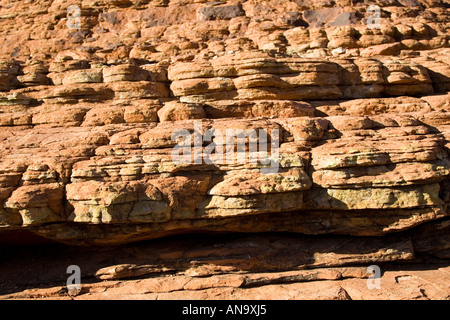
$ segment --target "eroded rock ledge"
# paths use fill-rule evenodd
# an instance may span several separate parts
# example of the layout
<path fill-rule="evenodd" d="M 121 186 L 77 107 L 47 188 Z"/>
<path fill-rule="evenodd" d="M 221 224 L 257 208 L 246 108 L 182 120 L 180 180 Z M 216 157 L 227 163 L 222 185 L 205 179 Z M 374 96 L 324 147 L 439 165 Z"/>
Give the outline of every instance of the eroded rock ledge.
<path fill-rule="evenodd" d="M 194 234 L 207 234 L 213 244 L 193 253 L 180 242 L 158 259 L 115 261 L 91 271 L 90 275 L 114 280 L 122 275 L 177 274 L 178 278 L 166 290 L 188 290 L 191 265 L 198 263 L 198 273 L 216 266 L 221 274 L 237 272 L 223 281 L 238 291 L 250 283 L 298 282 L 302 279 L 332 280 L 363 277 L 359 268 L 369 263 L 436 262 L 447 264 L 450 257 L 450 85 L 449 4 L 447 0 L 319 1 L 148 1 L 42 1 L 0 2 L 0 244 L 8 244 L 10 239 L 32 234 L 54 241 L 77 246 L 116 246 L 180 235 L 200 241 Z M 231 163 L 217 157 L 213 163 L 178 163 L 171 154 L 178 143 L 172 135 L 181 129 L 192 136 L 209 131 L 263 130 L 269 134 L 267 142 L 259 135 L 257 143 L 278 142 L 277 172 L 264 175 L 265 164 L 245 159 Z M 80 7 L 79 27 L 73 29 L 67 23 L 67 9 L 71 4 Z M 375 4 L 380 10 L 380 27 L 371 27 L 368 6 Z M 336 287 L 329 297 L 346 298 L 356 295 Z M 237 235 L 236 242 L 220 242 L 216 235 Z M 271 271 L 288 272 L 284 277 L 255 275 Z M 207 151 L 207 142 L 191 152 Z M 224 142 L 223 137 L 215 136 L 213 142 Z M 247 253 L 258 258 L 243 260 Z M 213 288 L 203 283 L 198 288 Z"/>

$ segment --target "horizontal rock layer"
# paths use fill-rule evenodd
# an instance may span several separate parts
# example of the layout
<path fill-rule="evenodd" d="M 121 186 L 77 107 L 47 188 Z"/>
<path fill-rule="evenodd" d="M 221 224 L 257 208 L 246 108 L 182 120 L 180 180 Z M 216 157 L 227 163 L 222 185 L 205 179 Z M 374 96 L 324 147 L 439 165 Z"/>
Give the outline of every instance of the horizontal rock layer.
<path fill-rule="evenodd" d="M 27 229 L 50 238 L 73 243 L 121 243 L 195 231 L 240 232 L 286 231 L 312 234 L 381 235 L 405 230 L 448 215 L 450 166 L 448 155 L 449 66 L 445 22 L 447 11 L 426 3 L 417 3 L 418 8 L 434 14 L 434 18 L 420 24 L 406 18 L 416 9 L 399 4 L 381 9 L 392 14 L 383 18 L 380 29 L 365 25 L 364 6 L 356 7 L 354 17 L 339 9 L 290 3 L 289 10 L 275 19 L 268 13 L 275 2 L 258 7 L 250 1 L 220 5 L 201 3 L 183 5 L 171 2 L 121 3 L 117 6 L 97 3 L 82 3 L 80 31 L 70 31 L 68 41 L 55 55 L 49 47 L 43 56 L 35 45 L 39 40 L 63 35 L 69 26 L 53 21 L 45 33 L 36 33 L 19 49 L 1 64 L 3 91 L 0 95 L 2 138 L 0 173 L 1 200 L 0 221 L 3 230 Z M 230 129 L 264 131 L 277 149 L 268 152 L 275 173 L 265 174 L 267 164 L 250 161 L 248 148 L 238 153 L 226 148 L 224 154 L 186 164 L 175 161 L 173 151 L 178 145 L 173 135 L 184 129 L 194 142 L 196 135 L 220 131 L 223 135 Z M 173 38 L 174 32 L 191 21 L 201 28 L 202 38 Z M 49 8 L 25 15 L 43 20 L 65 11 L 68 4 L 53 2 Z M 225 136 L 216 135 L 207 141 L 188 150 L 190 160 L 210 149 L 207 142 L 224 143 Z M 101 48 L 102 41 L 110 41 L 113 30 L 135 30 L 121 36 L 129 42 Z M 168 13 L 155 24 L 142 25 L 145 14 L 160 15 Z M 394 13 L 403 18 L 402 23 L 388 28 L 386 23 Z M 184 24 L 172 20 L 179 14 L 187 14 Z M 14 36 L 5 29 L 3 42 L 13 41 Z M 139 16 L 125 26 L 124 21 L 135 13 Z M 25 30 L 35 23 L 28 19 L 23 26 Z M 37 49 L 26 57 L 23 48 Z M 2 23 L 17 18 L 6 14 Z M 87 43 L 96 50 L 81 50 Z M 265 140 L 260 135 L 256 141 L 261 146 Z M 169 41 L 164 45 L 155 45 L 159 41 Z M 13 10 L 14 4 L 1 10 Z"/>
<path fill-rule="evenodd" d="M 1 180 L 3 202 L 2 219 L 3 228 L 35 227 L 38 232 L 52 237 L 48 230 L 59 227 L 51 223 L 63 223 L 110 225 L 113 229 L 122 224 L 139 239 L 171 233 L 199 229 L 194 225 L 201 225 L 203 229 L 216 231 L 227 230 L 240 231 L 243 223 L 252 223 L 246 229 L 261 230 L 253 215 L 264 215 L 273 224 L 283 226 L 283 231 L 299 231 L 315 234 L 328 232 L 355 235 L 379 235 L 387 232 L 404 230 L 418 224 L 445 216 L 448 212 L 448 178 L 450 166 L 446 149 L 447 139 L 437 128 L 447 125 L 445 120 L 432 127 L 419 120 L 419 116 L 411 113 L 407 115 L 347 116 L 285 118 L 242 120 L 206 120 L 201 122 L 203 131 L 213 128 L 217 130 L 264 128 L 269 132 L 279 130 L 279 161 L 275 173 L 264 174 L 262 163 L 252 163 L 249 158 L 250 152 L 227 152 L 236 156 L 230 160 L 218 154 L 212 163 L 178 163 L 171 153 L 177 143 L 171 139 L 178 126 L 194 130 L 195 120 L 154 124 L 67 128 L 12 128 L 4 133 Z M 319 220 L 324 227 L 298 227 Z M 107 233 L 113 243 L 115 237 L 121 238 L 121 231 Z M 53 237 L 64 240 L 64 231 L 57 231 Z M 360 223 L 346 225 L 343 216 Z M 218 143 L 223 137 L 214 137 Z M 73 241 L 75 235 L 68 229 Z M 161 231 L 152 234 L 155 227 Z M 239 162 L 239 155 L 245 161 Z"/>
<path fill-rule="evenodd" d="M 22 5 L 18 2 L 0 1 L 0 208 L 0 245 L 18 241 L 39 241 L 31 235 L 73 245 L 125 245 L 148 239 L 157 245 L 158 238 L 184 234 L 194 247 L 202 241 L 193 234 L 204 234 L 214 244 L 193 250 L 178 242 L 155 261 L 149 258 L 114 261 L 91 269 L 88 276 L 112 280 L 123 278 L 177 273 L 177 278 L 167 285 L 168 291 L 215 289 L 188 277 L 231 273 L 222 282 L 238 291 L 258 283 L 292 281 L 294 286 L 305 279 L 337 280 L 349 277 L 362 278 L 360 270 L 341 269 L 375 263 L 449 260 L 450 166 L 450 84 L 449 5 L 447 0 L 336 1 L 184 1 L 172 0 L 80 1 L 38 0 Z M 334 286 L 327 297 L 346 298 L 359 295 Z M 288 272 L 285 276 L 267 276 L 268 271 Z M 167 291 L 145 287 L 143 291 L 161 294 Z M 317 273 L 302 272 L 302 268 L 317 268 Z M 225 234 L 223 239 L 209 234 Z M 298 254 L 287 253 L 293 247 Z M 253 273 L 241 277 L 240 272 Z"/>
<path fill-rule="evenodd" d="M 9 277 L 1 280 L 0 299 L 194 299 L 273 299 L 275 292 L 279 299 L 448 299 L 448 268 L 445 264 L 417 265 L 421 258 L 432 253 L 427 250 L 427 244 L 437 244 L 433 239 L 443 239 L 443 233 L 430 235 L 429 230 L 439 230 L 448 233 L 448 225 L 431 223 L 418 228 L 413 237 L 394 235 L 379 237 L 325 237 L 264 233 L 255 236 L 243 235 L 222 235 L 218 236 L 192 235 L 112 248 L 79 248 L 54 245 L 37 248 L 17 247 L 2 250 L 5 261 L 0 267 L 2 274 L 12 267 L 17 271 Z M 77 261 L 81 270 L 82 282 L 81 290 L 69 290 L 65 287 L 66 275 L 60 271 L 66 269 L 67 261 Z M 367 290 L 368 264 L 377 263 L 381 270 L 381 290 Z M 30 275 L 28 271 L 30 258 L 33 262 L 35 274 Z M 400 269 L 398 262 L 407 262 Z M 45 288 L 37 287 L 45 283 Z"/>

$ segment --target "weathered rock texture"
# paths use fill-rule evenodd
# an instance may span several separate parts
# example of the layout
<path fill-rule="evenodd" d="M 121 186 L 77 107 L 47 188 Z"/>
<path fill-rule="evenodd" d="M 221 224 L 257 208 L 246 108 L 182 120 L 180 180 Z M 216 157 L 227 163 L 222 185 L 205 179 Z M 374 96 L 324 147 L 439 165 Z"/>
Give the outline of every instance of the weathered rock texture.
<path fill-rule="evenodd" d="M 298 234 L 288 241 L 302 256 L 293 258 L 293 253 L 282 251 L 281 256 L 270 255 L 271 246 L 261 240 L 260 250 L 266 254 L 264 263 L 245 265 L 240 260 L 234 268 L 254 272 L 389 262 L 450 258 L 450 48 L 450 4 L 448 0 L 222 1 L 218 2 L 165 0 L 127 1 L 12 1 L 0 0 L 0 235 L 34 234 L 59 242 L 77 245 L 119 245 L 180 234 L 201 233 L 249 233 L 286 232 Z M 186 129 L 192 136 L 200 120 L 202 131 L 266 129 L 272 143 L 279 132 L 278 172 L 264 175 L 264 164 L 251 162 L 177 163 L 171 154 L 177 143 L 172 137 L 177 130 Z M 333 254 L 334 240 L 353 246 L 346 255 Z M 380 6 L 379 24 L 374 26 L 370 5 Z M 80 19 L 67 13 L 71 4 L 80 7 Z M 230 247 L 230 251 L 252 252 L 242 239 L 243 249 Z M 277 244 L 283 240 L 274 239 L 273 252 L 277 252 Z"/>

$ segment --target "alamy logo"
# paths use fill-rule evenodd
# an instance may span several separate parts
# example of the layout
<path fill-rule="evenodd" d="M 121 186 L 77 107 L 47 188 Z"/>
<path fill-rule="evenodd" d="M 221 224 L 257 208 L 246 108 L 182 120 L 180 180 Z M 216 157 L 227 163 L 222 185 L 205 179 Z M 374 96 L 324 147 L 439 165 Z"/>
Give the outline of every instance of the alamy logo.
<path fill-rule="evenodd" d="M 193 132 L 186 129 L 182 129 L 175 131 L 172 135 L 172 142 L 179 142 L 173 149 L 171 155 L 174 162 L 178 164 L 225 164 L 230 165 L 247 164 L 256 164 L 261 165 L 261 174 L 277 173 L 279 168 L 279 156 L 280 134 L 279 129 L 272 129 L 270 134 L 264 129 L 250 129 L 246 130 L 236 129 L 227 129 L 225 134 L 219 130 L 215 129 L 208 129 L 203 133 L 201 121 L 194 121 L 194 128 Z"/>
<path fill-rule="evenodd" d="M 371 29 L 380 29 L 381 27 L 381 8 L 377 5 L 372 5 L 367 8 L 367 12 L 371 14 L 372 14 L 367 20 L 367 26 Z"/>
<path fill-rule="evenodd" d="M 81 10 L 79 6 L 75 5 L 72 5 L 67 8 L 67 27 L 68 29 L 72 29 L 79 30 L 81 27 Z"/>
<path fill-rule="evenodd" d="M 375 289 L 380 289 L 381 287 L 381 270 L 379 266 L 375 265 L 372 265 L 367 268 L 367 273 L 372 275 L 368 277 L 367 281 L 367 285 L 368 289 L 372 290 Z"/>
<path fill-rule="evenodd" d="M 75 265 L 69 265 L 66 271 L 67 274 L 71 274 L 67 279 L 66 284 L 69 294 L 75 295 L 79 293 L 81 290 L 81 271 L 79 266 Z"/>

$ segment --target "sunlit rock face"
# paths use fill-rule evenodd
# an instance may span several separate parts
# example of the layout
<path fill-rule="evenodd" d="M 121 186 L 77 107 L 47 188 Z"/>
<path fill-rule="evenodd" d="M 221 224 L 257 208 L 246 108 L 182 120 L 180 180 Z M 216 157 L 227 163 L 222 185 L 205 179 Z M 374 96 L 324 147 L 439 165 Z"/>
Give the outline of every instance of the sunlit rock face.
<path fill-rule="evenodd" d="M 305 237 L 321 246 L 321 255 L 298 262 L 307 267 L 341 266 L 347 264 L 411 260 L 422 253 L 444 259 L 450 258 L 448 213 L 450 201 L 450 83 L 449 4 L 447 0 L 350 1 L 201 1 L 197 0 L 95 1 L 0 1 L 0 235 L 26 232 L 71 245 L 120 245 L 181 234 L 202 233 L 253 233 L 258 244 L 264 247 L 260 233 L 293 233 L 288 242 L 294 246 Z M 339 253 L 326 257 L 330 236 L 353 243 L 347 257 Z M 283 269 L 259 257 L 261 270 Z M 339 250 L 330 245 L 330 254 Z"/>

